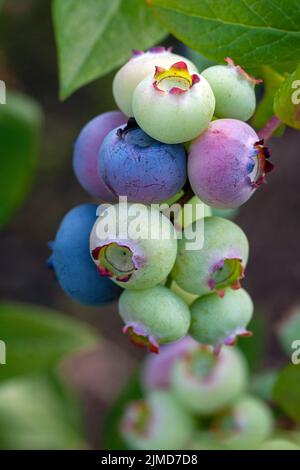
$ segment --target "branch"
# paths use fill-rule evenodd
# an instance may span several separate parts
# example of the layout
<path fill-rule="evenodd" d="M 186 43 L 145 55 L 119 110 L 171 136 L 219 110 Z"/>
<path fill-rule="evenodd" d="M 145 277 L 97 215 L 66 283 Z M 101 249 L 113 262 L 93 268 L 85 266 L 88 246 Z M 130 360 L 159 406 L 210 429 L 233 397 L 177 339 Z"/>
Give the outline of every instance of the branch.
<path fill-rule="evenodd" d="M 259 138 L 264 140 L 265 143 L 269 140 L 282 123 L 281 120 L 274 115 L 269 120 L 265 125 L 258 133 Z"/>

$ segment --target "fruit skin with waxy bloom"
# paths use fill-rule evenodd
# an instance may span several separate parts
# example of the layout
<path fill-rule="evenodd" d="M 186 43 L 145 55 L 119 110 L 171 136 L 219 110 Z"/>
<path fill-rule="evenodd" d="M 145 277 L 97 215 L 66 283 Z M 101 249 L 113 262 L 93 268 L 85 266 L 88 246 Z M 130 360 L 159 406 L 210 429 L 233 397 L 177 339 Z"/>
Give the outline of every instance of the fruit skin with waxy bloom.
<path fill-rule="evenodd" d="M 152 137 L 162 142 L 170 144 L 176 144 L 185 142 L 195 138 L 206 129 L 213 116 L 215 104 L 215 99 L 212 91 L 206 79 L 198 74 L 189 72 L 185 62 L 181 61 L 174 64 L 167 70 L 157 66 L 154 76 L 152 74 L 141 81 L 134 91 L 132 105 L 134 117 L 141 128 Z"/>
<path fill-rule="evenodd" d="M 178 340 L 186 335 L 190 325 L 191 314 L 188 307 L 183 300 L 169 289 L 160 285 L 152 288 L 138 291 L 128 290 L 124 290 L 119 300 L 119 313 L 125 324 L 123 332 L 129 335 L 130 339 L 135 345 L 148 348 L 151 352 L 159 353 L 159 344 L 169 343 Z"/>
<path fill-rule="evenodd" d="M 269 160 L 270 152 L 256 133 L 250 126 L 242 121 L 233 119 L 220 119 L 211 122 L 207 129 L 191 143 L 189 148 L 188 169 L 188 177 L 193 190 L 198 197 L 205 203 L 213 207 L 224 209 L 237 207 L 245 203 L 265 180 L 266 173 L 272 170 L 273 166 Z"/>
<path fill-rule="evenodd" d="M 237 450 L 240 449 L 257 449 L 272 433 L 274 426 L 274 421 L 272 413 L 270 409 L 263 401 L 256 397 L 251 395 L 243 395 L 231 407 L 223 412 L 212 421 L 212 433 L 217 441 L 225 448 Z"/>
<path fill-rule="evenodd" d="M 171 49 L 167 49 L 163 47 L 159 46 L 152 48 L 146 52 L 135 50 L 133 52 L 132 57 L 116 74 L 113 81 L 113 96 L 119 108 L 129 117 L 133 117 L 132 104 L 133 93 L 136 87 L 144 78 L 151 74 L 153 74 L 156 66 L 169 68 L 174 63 L 183 60 L 185 61 L 190 69 L 197 72 L 196 66 L 190 61 L 177 54 L 172 53 Z"/>
<path fill-rule="evenodd" d="M 240 281 L 243 277 L 243 272 L 247 264 L 249 248 L 247 238 L 242 229 L 233 222 L 229 220 L 213 216 L 211 217 L 206 217 L 186 228 L 187 232 L 183 232 L 182 238 L 178 240 L 178 252 L 175 265 L 172 271 L 173 278 L 182 289 L 193 294 L 200 295 L 208 294 L 212 292 L 217 292 L 222 296 L 226 287 L 230 286 L 235 289 L 239 288 Z M 200 224 L 203 223 L 203 245 L 196 249 L 189 249 L 189 229 L 193 231 L 198 230 L 198 234 L 201 229 Z"/>
<path fill-rule="evenodd" d="M 195 425 L 192 417 L 183 410 L 175 400 L 171 393 L 164 391 L 153 391 L 148 394 L 144 400 L 135 401 L 128 404 L 120 423 L 120 430 L 124 440 L 130 448 L 140 450 L 176 450 L 185 448 L 193 433 Z"/>
<path fill-rule="evenodd" d="M 262 82 L 262 80 L 258 80 L 250 76 L 239 66 L 234 64 L 233 59 L 226 58 L 227 65 L 216 65 L 209 67 L 200 73 L 206 78 L 212 89 L 216 99 L 215 116 L 219 118 L 232 118 L 246 121 L 251 118 L 255 111 L 256 106 L 255 85 Z"/>
<path fill-rule="evenodd" d="M 235 401 L 240 394 L 244 392 L 247 386 L 248 378 L 248 369 L 245 359 L 237 348 L 224 347 L 216 357 L 212 347 L 198 344 L 196 343 L 187 348 L 174 363 L 171 370 L 171 389 L 177 399 L 188 411 L 202 415 L 210 415 L 229 405 Z"/>
<path fill-rule="evenodd" d="M 109 202 L 115 202 L 116 198 L 109 190 L 98 173 L 99 156 L 98 158 L 99 149 L 104 139 L 109 132 L 116 127 L 120 126 L 126 122 L 126 118 L 123 113 L 116 111 L 111 111 L 99 115 L 94 118 L 85 125 L 81 131 L 74 145 L 73 160 L 73 166 L 74 172 L 80 184 L 89 194 L 98 199 Z"/>
<path fill-rule="evenodd" d="M 190 308 L 191 312 L 191 325 L 189 330 L 189 334 L 200 343 L 214 346 L 217 353 L 222 345 L 233 345 L 238 336 L 249 336 L 252 334 L 246 328 L 252 317 L 253 313 L 253 303 L 248 293 L 243 289 L 236 290 L 226 289 L 225 296 L 222 298 L 215 293 L 203 296 L 194 301 Z"/>
<path fill-rule="evenodd" d="M 129 120 L 128 125 L 110 132 L 105 139 L 100 149 L 98 170 L 101 178 L 115 196 L 127 196 L 129 201 L 145 203 L 158 203 L 173 196 L 184 186 L 187 175 L 187 168 L 186 153 L 183 145 L 179 144 L 175 145 L 164 144 L 148 136 L 144 131 L 137 127 L 133 120 Z"/>
<path fill-rule="evenodd" d="M 98 306 L 104 305 L 117 299 L 121 293 L 121 289 L 108 279 L 100 277 L 94 264 L 90 257 L 89 248 L 89 235 L 96 218 L 97 205 L 93 204 L 85 204 L 76 207 L 67 213 L 62 221 L 58 230 L 54 241 L 50 243 L 52 254 L 48 260 L 48 264 L 55 272 L 57 280 L 64 291 L 68 295 L 74 300 L 85 305 Z"/>
<path fill-rule="evenodd" d="M 169 219 L 156 209 L 142 204 L 133 204 L 122 202 L 106 208 L 99 216 L 95 223 L 90 236 L 90 250 L 91 256 L 99 271 L 99 275 L 107 276 L 117 284 L 127 289 L 143 289 L 155 286 L 161 282 L 167 277 L 175 262 L 177 250 L 177 236 L 174 228 Z M 137 227 L 138 235 L 130 236 L 130 229 Z M 106 233 L 107 224 L 112 228 L 114 233 Z"/>

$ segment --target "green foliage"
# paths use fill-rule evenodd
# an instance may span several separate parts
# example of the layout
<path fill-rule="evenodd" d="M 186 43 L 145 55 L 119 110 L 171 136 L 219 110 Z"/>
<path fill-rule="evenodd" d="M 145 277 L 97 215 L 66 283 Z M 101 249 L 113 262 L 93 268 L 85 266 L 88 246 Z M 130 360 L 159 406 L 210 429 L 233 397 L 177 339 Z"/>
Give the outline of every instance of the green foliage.
<path fill-rule="evenodd" d="M 273 397 L 273 389 L 278 377 L 278 370 L 274 369 L 266 370 L 262 372 L 253 376 L 251 382 L 250 391 L 264 400 L 272 403 Z"/>
<path fill-rule="evenodd" d="M 293 128 L 300 129 L 300 63 L 295 71 L 288 76 L 281 86 L 277 92 L 275 96 L 274 103 L 274 109 L 275 113 L 279 118 L 283 122 Z"/>
<path fill-rule="evenodd" d="M 274 399 L 284 412 L 293 420 L 298 423 L 300 423 L 300 369 L 299 365 L 293 365 L 291 364 L 281 371 L 273 389 L 273 395 Z"/>
<path fill-rule="evenodd" d="M 238 341 L 238 346 L 241 350 L 245 356 L 249 365 L 251 371 L 257 371 L 261 368 L 265 350 L 265 346 L 266 324 L 264 317 L 262 313 L 258 311 L 259 312 L 255 312 L 247 328 L 254 334 L 251 338 L 243 338 Z"/>
<path fill-rule="evenodd" d="M 7 379 L 11 377 L 40 371 L 50 369 L 54 366 L 65 356 L 83 349 L 93 347 L 97 342 L 97 335 L 88 327 L 75 320 L 59 315 L 55 312 L 44 308 L 21 304 L 0 302 L 0 339 L 5 342 L 6 348 L 6 364 L 0 366 L 0 379 Z"/>
<path fill-rule="evenodd" d="M 143 396 L 140 383 L 140 375 L 138 372 L 133 375 L 124 388 L 115 402 L 111 407 L 105 421 L 104 427 L 105 431 L 104 442 L 104 448 L 108 450 L 124 450 L 128 449 L 121 436 L 119 430 L 120 421 L 124 412 L 126 406 L 130 401 L 135 400 L 139 400 Z"/>
<path fill-rule="evenodd" d="M 69 391 L 54 375 L 43 375 L 39 376 L 19 377 L 6 381 L 0 385 L 0 449 L 76 449 L 84 446 L 84 437 L 83 428 L 76 401 Z"/>
<path fill-rule="evenodd" d="M 124 1 L 120 0 L 63 0 L 53 0 L 53 19 L 59 58 L 60 74 L 60 95 L 64 99 L 81 86 L 107 73 L 127 60 L 130 56 L 132 49 L 145 49 L 160 41 L 166 34 L 165 30 L 161 27 L 143 1 L 137 0 Z"/>
<path fill-rule="evenodd" d="M 37 156 L 41 125 L 41 112 L 39 107 L 33 100 L 26 96 L 19 93 L 9 93 L 7 97 L 7 103 L 0 106 L 0 198 L 1 202 L 0 209 L 0 228 L 7 222 L 20 204 L 27 193 L 33 178 L 37 162 Z"/>
<path fill-rule="evenodd" d="M 292 345 L 295 340 L 300 340 L 300 308 L 297 307 L 290 312 L 290 313 L 283 321 L 279 326 L 278 331 L 278 338 L 281 346 L 288 356 L 292 356 L 291 355 L 293 351 Z"/>
<path fill-rule="evenodd" d="M 300 3 L 296 0 L 283 1 L 273 0 L 259 1 L 255 0 L 245 0 L 241 1 L 235 0 L 148 0 L 148 4 L 152 7 L 154 12 L 172 34 L 189 46 L 215 61 L 223 61 L 224 57 L 229 56 L 239 63 L 244 66 L 256 66 L 260 64 L 271 64 L 288 61 L 297 60 L 300 54 Z"/>

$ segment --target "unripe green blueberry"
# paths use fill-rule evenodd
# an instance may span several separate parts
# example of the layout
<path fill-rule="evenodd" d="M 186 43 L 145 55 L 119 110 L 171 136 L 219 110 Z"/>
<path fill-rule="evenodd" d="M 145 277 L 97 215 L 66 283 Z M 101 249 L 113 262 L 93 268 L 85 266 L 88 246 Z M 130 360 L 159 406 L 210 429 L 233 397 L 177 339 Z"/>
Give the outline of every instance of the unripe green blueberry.
<path fill-rule="evenodd" d="M 149 289 L 135 291 L 131 290 L 124 290 L 119 299 L 119 313 L 125 324 L 123 332 L 129 335 L 130 339 L 135 345 L 143 347 L 148 347 L 151 352 L 159 353 L 159 344 L 167 343 L 178 340 L 186 335 L 190 325 L 190 312 L 188 307 L 183 300 L 168 288 L 160 285 Z"/>
<path fill-rule="evenodd" d="M 192 412 L 202 415 L 209 415 L 214 413 L 234 402 L 240 394 L 244 392 L 247 385 L 248 372 L 246 363 L 240 351 L 235 348 L 224 347 L 217 356 L 211 347 L 203 345 L 192 345 L 188 350 L 177 359 L 173 366 L 171 376 L 171 388 L 179 402 L 187 409 Z"/>
<path fill-rule="evenodd" d="M 275 438 L 269 440 L 265 442 L 260 446 L 258 450 L 300 450 L 299 446 L 293 442 L 285 439 Z"/>
<path fill-rule="evenodd" d="M 213 345 L 217 352 L 223 344 L 228 345 L 234 345 L 238 336 L 249 336 L 252 334 L 246 328 L 251 319 L 253 312 L 253 303 L 248 293 L 243 289 L 235 290 L 227 289 L 224 298 L 219 297 L 216 293 L 203 296 L 194 301 L 190 308 L 191 312 L 191 324 L 189 333 L 193 338 L 201 343 L 206 344 Z"/>
<path fill-rule="evenodd" d="M 221 445 L 225 446 L 229 449 L 254 449 L 261 445 L 272 433 L 274 424 L 273 417 L 270 409 L 262 400 L 250 395 L 239 398 L 231 408 L 225 411 L 216 418 L 212 425 L 212 429 L 216 438 Z"/>
<path fill-rule="evenodd" d="M 158 209 L 141 204 L 131 204 L 122 202 L 113 206 L 107 207 L 99 216 L 93 228 L 90 238 L 90 250 L 92 258 L 97 266 L 100 274 L 108 277 L 122 287 L 130 289 L 143 289 L 154 286 L 164 280 L 168 275 L 175 261 L 177 249 L 176 231 L 168 218 L 161 213 Z"/>
<path fill-rule="evenodd" d="M 170 393 L 162 391 L 153 391 L 148 394 L 145 400 L 133 402 L 128 405 L 120 425 L 121 432 L 125 441 L 130 448 L 138 450 L 177 450 L 185 448 L 192 434 L 194 427 L 193 419 L 178 404 Z"/>
<path fill-rule="evenodd" d="M 215 116 L 219 118 L 232 118 L 244 121 L 249 120 L 254 113 L 256 108 L 255 85 L 261 81 L 251 77 L 239 66 L 235 66 L 234 62 L 230 58 L 226 58 L 227 65 L 215 65 L 205 69 L 202 73 L 210 85 L 216 98 Z"/>
<path fill-rule="evenodd" d="M 113 96 L 119 108 L 129 117 L 133 116 L 132 107 L 132 101 L 133 93 L 136 87 L 145 77 L 154 72 L 156 66 L 165 67 L 169 67 L 174 63 L 178 61 L 184 60 L 190 69 L 197 72 L 196 66 L 189 60 L 179 55 L 172 53 L 171 50 L 163 47 L 154 47 L 146 52 L 134 50 L 131 58 L 116 74 L 113 81 Z"/>
<path fill-rule="evenodd" d="M 200 432 L 194 433 L 192 437 L 187 446 L 188 451 L 189 450 L 226 450 L 226 448 L 219 443 L 215 438 L 212 432 L 208 431 L 201 430 Z"/>
<path fill-rule="evenodd" d="M 222 296 L 226 287 L 230 286 L 235 289 L 239 287 L 239 283 L 243 276 L 243 272 L 247 262 L 249 249 L 247 239 L 245 233 L 234 222 L 218 217 L 205 217 L 203 220 L 204 238 L 202 247 L 198 249 L 189 249 L 189 241 L 184 231 L 182 237 L 178 242 L 178 252 L 172 275 L 177 284 L 183 289 L 193 294 L 202 295 L 217 291 Z M 194 222 L 191 226 L 193 230 L 197 230 L 197 222 Z"/>
<path fill-rule="evenodd" d="M 139 83 L 134 92 L 132 103 L 133 114 L 140 127 L 150 136 L 162 142 L 170 144 L 182 143 L 194 139 L 207 128 L 213 116 L 215 104 L 215 99 L 212 91 L 208 83 L 205 78 L 195 73 L 191 75 L 185 62 L 181 61 L 173 64 L 168 70 L 161 67 L 156 67 L 154 78 L 152 73 Z"/>

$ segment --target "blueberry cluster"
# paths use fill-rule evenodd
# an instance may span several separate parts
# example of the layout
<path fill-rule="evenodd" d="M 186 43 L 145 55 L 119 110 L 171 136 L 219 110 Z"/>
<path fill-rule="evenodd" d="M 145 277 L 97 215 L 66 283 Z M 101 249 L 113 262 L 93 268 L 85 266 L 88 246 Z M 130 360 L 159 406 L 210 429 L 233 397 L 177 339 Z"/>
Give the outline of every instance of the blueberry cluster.
<path fill-rule="evenodd" d="M 126 404 L 119 425 L 119 430 L 127 446 L 134 449 L 175 450 L 181 449 L 204 450 L 213 450 L 273 448 L 299 448 L 290 441 L 281 441 L 279 445 L 273 438 L 274 418 L 270 407 L 258 397 L 249 392 L 249 372 L 245 358 L 239 349 L 224 346 L 217 357 L 210 346 L 200 344 L 187 335 L 184 339 L 161 348 L 161 353 L 157 356 L 152 355 L 147 357 L 142 371 L 142 380 L 143 398 Z"/>
<path fill-rule="evenodd" d="M 254 87 L 257 82 L 229 58 L 227 64 L 210 67 L 200 75 L 192 62 L 164 48 L 158 47 L 146 52 L 134 51 L 133 56 L 117 73 L 113 82 L 114 98 L 121 111 L 107 112 L 93 119 L 82 130 L 75 144 L 73 161 L 74 173 L 82 186 L 99 204 L 86 204 L 75 208 L 66 215 L 51 246 L 53 252 L 49 261 L 61 286 L 68 295 L 83 304 L 99 306 L 119 298 L 119 312 L 124 324 L 124 331 L 136 345 L 146 347 L 153 352 L 159 352 L 160 345 L 178 340 L 188 333 L 202 345 L 211 345 L 217 353 L 223 345 L 234 345 L 237 336 L 249 336 L 247 327 L 253 312 L 252 300 L 240 285 L 248 259 L 248 241 L 243 231 L 233 221 L 211 215 L 211 207 L 219 209 L 233 209 L 246 202 L 265 179 L 265 174 L 272 169 L 267 149 L 256 133 L 245 121 L 253 115 L 256 105 Z M 204 204 L 204 245 L 193 250 L 188 249 L 189 231 L 197 231 L 199 218 L 186 219 L 180 211 L 173 220 L 156 204 L 176 199 L 189 185 L 195 194 L 189 202 L 192 206 Z M 125 230 L 132 207 L 139 208 L 139 237 Z M 149 235 L 149 219 L 151 215 L 151 229 L 159 228 L 156 238 Z M 114 234 L 107 235 L 106 227 L 108 219 L 114 226 Z M 126 196 L 128 204 L 119 199 Z M 178 378 L 184 372 L 178 369 Z M 178 238 L 178 229 L 183 231 Z"/>

